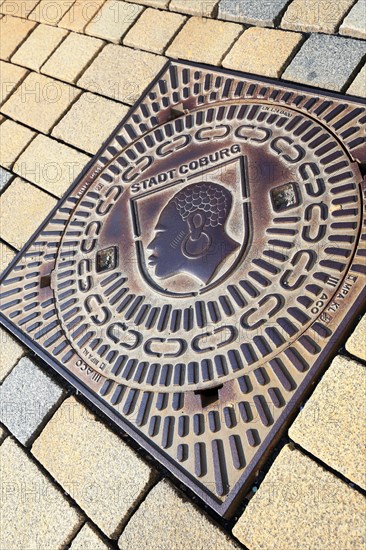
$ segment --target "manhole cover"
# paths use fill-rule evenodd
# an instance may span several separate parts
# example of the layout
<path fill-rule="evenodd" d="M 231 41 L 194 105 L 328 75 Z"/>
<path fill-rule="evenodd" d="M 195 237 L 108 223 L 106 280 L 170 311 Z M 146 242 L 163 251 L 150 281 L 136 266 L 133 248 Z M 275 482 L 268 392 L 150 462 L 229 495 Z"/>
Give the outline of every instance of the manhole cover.
<path fill-rule="evenodd" d="M 1 321 L 220 514 L 229 516 L 248 487 L 292 414 L 362 306 L 365 277 L 365 237 L 362 233 L 362 179 L 360 165 L 365 159 L 365 104 L 337 96 L 177 62 L 167 66 L 14 262 L 1 281 Z"/>

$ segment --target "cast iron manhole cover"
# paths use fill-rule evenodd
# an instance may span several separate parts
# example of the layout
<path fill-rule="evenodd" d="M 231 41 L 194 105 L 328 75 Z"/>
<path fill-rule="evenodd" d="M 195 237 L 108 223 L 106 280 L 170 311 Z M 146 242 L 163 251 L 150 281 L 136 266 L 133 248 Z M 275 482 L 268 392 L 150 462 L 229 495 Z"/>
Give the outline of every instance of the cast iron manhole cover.
<path fill-rule="evenodd" d="M 1 321 L 220 514 L 229 516 L 265 460 L 291 415 L 361 308 L 365 277 L 361 163 L 365 161 L 366 108 L 360 101 L 178 62 L 168 64 L 89 166 L 5 273 L 1 287 Z"/>

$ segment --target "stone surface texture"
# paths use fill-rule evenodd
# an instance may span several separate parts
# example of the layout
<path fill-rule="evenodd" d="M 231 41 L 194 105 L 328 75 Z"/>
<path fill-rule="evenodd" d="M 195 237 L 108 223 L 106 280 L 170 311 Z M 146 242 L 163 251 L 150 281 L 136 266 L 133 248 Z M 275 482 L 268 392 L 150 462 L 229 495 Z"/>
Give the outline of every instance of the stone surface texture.
<path fill-rule="evenodd" d="M 211 17 L 217 12 L 217 8 L 219 4 L 219 0 L 171 0 L 169 7 L 170 10 L 200 17 Z"/>
<path fill-rule="evenodd" d="M 277 30 L 252 27 L 246 30 L 236 42 L 230 52 L 225 58 L 222 66 L 236 70 L 273 77 L 279 77 L 285 66 L 300 44 L 303 38 L 300 33 L 293 33 Z M 270 57 L 268 54 L 269 50 L 271 53 Z"/>
<path fill-rule="evenodd" d="M 100 422 L 82 405 L 73 398 L 69 398 L 64 403 L 33 445 L 32 451 L 35 456 L 107 536 L 113 538 L 118 535 L 132 510 L 139 502 L 152 482 L 152 471 L 123 441 Z M 93 457 L 88 461 L 83 457 Z M 53 452 L 48 452 L 51 447 Z"/>
<path fill-rule="evenodd" d="M 9 182 L 14 176 L 11 172 L 8 171 L 1 167 L 0 168 L 0 192 L 2 191 Z M 1 129 L 0 131 L 0 139 L 1 137 Z M 0 144 L 0 150 L 1 148 L 1 142 Z"/>
<path fill-rule="evenodd" d="M 106 0 L 101 9 L 90 22 L 86 28 L 86 33 L 90 35 L 105 39 L 118 44 L 122 38 L 133 24 L 139 16 L 143 9 L 141 6 L 120 0 L 116 3 L 115 0 Z"/>
<path fill-rule="evenodd" d="M 347 90 L 348 94 L 366 98 L 366 65 L 364 65 L 359 72 Z"/>
<path fill-rule="evenodd" d="M 134 0 L 135 5 L 136 4 L 153 7 L 162 9 L 167 8 L 171 0 Z"/>
<path fill-rule="evenodd" d="M 163 54 L 171 41 L 180 28 L 184 23 L 186 18 L 179 14 L 147 8 L 135 24 L 126 35 L 123 41 L 124 45 L 149 51 L 159 54 Z"/>
<path fill-rule="evenodd" d="M 219 17 L 225 20 L 244 23 L 264 27 L 273 27 L 288 3 L 288 0 L 221 0 L 219 4 Z"/>
<path fill-rule="evenodd" d="M 27 455 L 9 436 L 2 444 L 0 448 L 0 461 L 2 466 L 0 473 L 2 486 L 1 513 L 0 547 L 5 550 L 33 549 L 37 548 L 48 549 L 64 548 L 68 544 L 83 521 L 82 515 L 70 505 L 64 496 L 39 469 Z"/>
<path fill-rule="evenodd" d="M 93 0 L 89 2 L 85 2 L 84 0 L 77 0 L 71 7 L 69 11 L 67 11 L 58 24 L 59 27 L 65 28 L 79 33 L 83 32 L 88 24 L 98 12 L 103 4 L 107 0 Z"/>
<path fill-rule="evenodd" d="M 129 108 L 121 104 L 91 93 L 85 92 L 71 108 L 54 129 L 52 133 L 53 137 L 80 148 L 90 153 L 95 154 L 102 144 L 111 134 L 127 113 Z"/>
<path fill-rule="evenodd" d="M 15 255 L 14 251 L 4 242 L 0 242 L 0 273 L 7 267 L 14 257 Z M 0 362 L 1 364 L 0 369 L 0 373 L 4 372 L 3 371 L 4 367 L 4 363 L 7 359 L 4 351 L 0 352 Z M 3 375 L 0 374 L 0 383 Z M 1 335 L 1 329 L 0 332 Z"/>
<path fill-rule="evenodd" d="M 28 71 L 25 69 L 4 61 L 0 61 L 0 73 L 2 82 L 0 88 L 0 105 L 9 97 L 14 90 L 25 77 L 27 75 Z"/>
<path fill-rule="evenodd" d="M 0 427 L 0 446 L 2 442 L 3 442 L 7 435 L 7 433 L 5 429 L 1 424 Z"/>
<path fill-rule="evenodd" d="M 33 10 L 40 1 L 41 0 L 3 0 L 0 7 L 0 13 L 7 15 L 15 16 L 20 18 L 27 19 L 28 16 Z"/>
<path fill-rule="evenodd" d="M 6 331 L 0 327 L 0 382 L 2 382 L 25 352 L 24 348 L 19 344 L 17 340 Z M 11 250 L 1 242 L 1 250 L 2 268 L 5 268 L 14 256 Z"/>
<path fill-rule="evenodd" d="M 361 41 L 340 37 L 317 34 L 312 34 L 306 41 L 288 67 L 282 76 L 283 78 L 294 82 L 303 83 L 313 86 L 338 91 L 342 91 L 353 73 L 355 67 L 359 64 L 366 53 L 366 44 Z"/>
<path fill-rule="evenodd" d="M 7 120 L 1 125 L 0 134 L 0 164 L 9 170 L 19 156 L 36 134 L 28 128 L 11 120 Z"/>
<path fill-rule="evenodd" d="M 62 18 L 71 8 L 73 4 L 77 0 L 40 0 L 28 17 L 31 20 L 51 25 L 56 25 Z"/>
<path fill-rule="evenodd" d="M 183 550 L 189 550 L 193 548 L 208 548 L 226 550 L 238 548 L 236 544 L 204 515 L 196 506 L 181 497 L 168 481 L 160 481 L 150 492 L 123 531 L 118 543 L 121 550 L 139 550 L 145 546 L 148 540 L 149 548 L 165 550 L 172 548 Z"/>
<path fill-rule="evenodd" d="M 330 473 L 299 451 L 286 446 L 281 452 L 267 474 L 258 491 L 254 496 L 233 530 L 233 534 L 248 548 L 258 550 L 282 550 L 286 548 L 293 550 L 328 550 L 332 548 L 337 550 L 360 549 L 364 546 L 366 514 L 364 496 Z"/>
<path fill-rule="evenodd" d="M 0 44 L 0 59 L 8 61 L 14 52 L 27 37 L 35 27 L 36 23 L 16 17 L 7 16 L 0 19 L 0 34 L 2 38 Z"/>
<path fill-rule="evenodd" d="M 38 71 L 47 59 L 67 35 L 67 31 L 59 28 L 47 25 L 39 25 L 29 36 L 12 57 L 11 62 L 19 65 Z"/>
<path fill-rule="evenodd" d="M 243 26 L 232 23 L 227 23 L 215 20 L 197 17 L 191 17 L 187 22 L 169 47 L 166 53 L 169 57 L 178 58 L 215 65 L 219 65 L 226 54 L 243 30 Z"/>
<path fill-rule="evenodd" d="M 355 0 L 337 0 L 337 2 L 330 2 L 327 0 L 292 0 L 289 5 L 287 10 L 281 22 L 281 27 L 285 29 L 297 30 L 309 32 L 334 33 Z"/>
<path fill-rule="evenodd" d="M 64 390 L 47 375 L 32 361 L 27 357 L 22 357 L 0 387 L 1 406 L 0 411 L 0 420 L 22 444 L 28 446 L 51 415 L 63 400 Z"/>
<path fill-rule="evenodd" d="M 348 352 L 357 357 L 365 361 L 366 361 L 366 314 L 365 314 L 350 337 L 346 343 L 346 348 Z"/>
<path fill-rule="evenodd" d="M 346 17 L 342 23 L 340 27 L 340 34 L 357 38 L 366 39 L 366 0 L 358 0 Z"/>
<path fill-rule="evenodd" d="M 69 550 L 107 550 L 111 547 L 105 543 L 96 532 L 89 524 L 85 524 L 72 542 Z"/>

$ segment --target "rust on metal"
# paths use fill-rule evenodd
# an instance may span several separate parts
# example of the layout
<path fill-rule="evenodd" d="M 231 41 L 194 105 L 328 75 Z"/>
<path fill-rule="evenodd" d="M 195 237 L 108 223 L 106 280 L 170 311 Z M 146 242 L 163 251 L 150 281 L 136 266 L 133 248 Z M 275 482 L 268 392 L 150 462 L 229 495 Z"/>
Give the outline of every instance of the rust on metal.
<path fill-rule="evenodd" d="M 1 280 L 1 321 L 214 509 L 226 517 L 231 515 L 308 390 L 362 307 L 366 271 L 363 202 L 364 185 L 360 165 L 364 161 L 366 114 L 365 103 L 315 91 L 204 67 L 176 62 L 167 65 L 9 268 Z"/>

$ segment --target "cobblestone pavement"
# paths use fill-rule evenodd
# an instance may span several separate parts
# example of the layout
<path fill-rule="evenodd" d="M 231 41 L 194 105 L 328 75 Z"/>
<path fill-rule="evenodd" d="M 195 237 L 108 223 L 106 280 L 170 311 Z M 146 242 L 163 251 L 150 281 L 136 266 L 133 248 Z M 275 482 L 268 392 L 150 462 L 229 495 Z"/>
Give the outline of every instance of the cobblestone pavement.
<path fill-rule="evenodd" d="M 1 328 L 1 503 L 2 507 L 0 550 L 101 549 L 108 548 L 139 549 L 144 547 L 162 550 L 247 548 L 251 550 L 362 549 L 366 545 L 365 474 L 365 334 L 366 318 L 362 319 L 329 367 L 283 439 L 262 482 L 252 488 L 234 520 L 228 523 L 212 516 L 130 444 L 114 434 L 59 378 L 44 368 L 17 342 Z M 0 0 L 0 111 L 1 269 L 5 268 L 96 151 L 169 57 L 196 61 L 366 97 L 366 0 L 239 0 Z"/>

